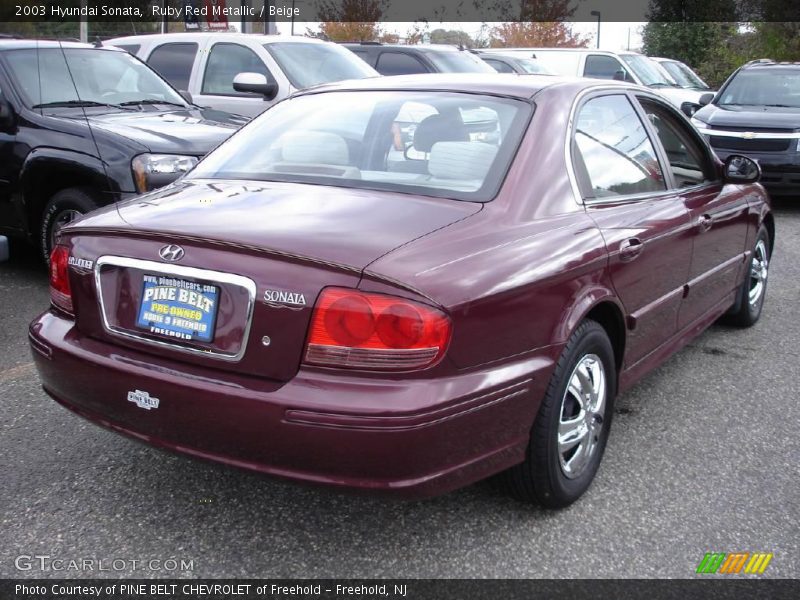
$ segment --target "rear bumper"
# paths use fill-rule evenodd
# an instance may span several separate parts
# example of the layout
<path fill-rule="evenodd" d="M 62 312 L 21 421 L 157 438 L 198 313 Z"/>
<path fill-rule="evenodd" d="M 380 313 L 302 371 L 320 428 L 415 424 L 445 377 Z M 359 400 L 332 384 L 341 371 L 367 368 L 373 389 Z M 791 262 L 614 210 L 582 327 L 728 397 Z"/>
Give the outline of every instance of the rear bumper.
<path fill-rule="evenodd" d="M 88 420 L 157 447 L 294 480 L 381 492 L 414 499 L 447 492 L 498 472 L 523 460 L 531 425 L 553 366 L 552 357 L 539 355 L 490 369 L 433 380 L 397 380 L 347 376 L 303 370 L 284 384 L 208 370 L 139 353 L 79 335 L 71 321 L 49 311 L 32 322 L 29 333 L 33 354 L 45 391 L 59 403 Z M 138 389 L 159 400 L 158 408 L 144 409 L 128 399 L 128 393 Z"/>

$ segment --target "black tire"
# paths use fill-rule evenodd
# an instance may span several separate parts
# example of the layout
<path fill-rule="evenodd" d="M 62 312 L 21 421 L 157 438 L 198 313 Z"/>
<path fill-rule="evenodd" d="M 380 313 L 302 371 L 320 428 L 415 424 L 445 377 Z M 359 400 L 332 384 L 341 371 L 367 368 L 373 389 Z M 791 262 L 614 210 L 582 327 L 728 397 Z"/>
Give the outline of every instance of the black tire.
<path fill-rule="evenodd" d="M 45 263 L 47 263 L 52 249 L 52 240 L 56 228 L 63 225 L 72 216 L 85 214 L 97 208 L 98 204 L 90 194 L 79 188 L 70 188 L 60 191 L 51 197 L 44 209 L 39 230 L 39 244 Z"/>
<path fill-rule="evenodd" d="M 538 503 L 549 508 L 562 508 L 574 502 L 587 490 L 595 476 L 603 455 L 612 419 L 616 389 L 616 372 L 613 348 L 603 327 L 593 320 L 585 320 L 570 337 L 557 363 L 531 431 L 525 461 L 505 472 L 507 483 L 513 495 L 525 501 Z M 599 425 L 593 411 L 583 411 L 583 402 L 578 406 L 572 393 L 566 394 L 569 383 L 576 373 L 579 364 L 589 364 L 602 369 L 604 383 L 597 385 L 598 389 L 605 388 L 604 408 Z M 586 437 L 592 439 L 588 458 L 581 468 L 568 475 L 566 470 L 577 454 L 581 442 L 571 456 L 572 448 L 563 452 L 559 450 L 559 427 L 563 415 L 576 409 L 575 421 L 581 421 L 580 414 L 588 414 L 586 422 L 592 421 L 595 425 L 586 425 Z M 566 466 L 561 463 L 566 458 Z"/>
<path fill-rule="evenodd" d="M 766 228 L 762 226 L 759 230 L 747 268 L 744 280 L 739 290 L 737 299 L 730 311 L 726 314 L 725 321 L 735 326 L 742 327 L 749 327 L 754 325 L 759 319 L 762 311 L 767 289 L 769 260 L 771 255 L 769 234 Z M 750 293 L 758 287 L 760 282 L 761 287 L 756 300 L 751 302 Z M 762 266 L 758 269 L 756 263 Z"/>

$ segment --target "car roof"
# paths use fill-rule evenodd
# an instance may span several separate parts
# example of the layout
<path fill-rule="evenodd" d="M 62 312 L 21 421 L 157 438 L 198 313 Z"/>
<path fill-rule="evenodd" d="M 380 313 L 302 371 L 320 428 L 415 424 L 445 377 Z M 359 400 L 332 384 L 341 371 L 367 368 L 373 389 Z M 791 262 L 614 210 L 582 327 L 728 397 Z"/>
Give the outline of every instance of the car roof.
<path fill-rule="evenodd" d="M 211 39 L 217 41 L 237 41 L 250 40 L 261 44 L 278 43 L 311 43 L 324 44 L 328 42 L 314 38 L 299 36 L 252 34 L 237 32 L 177 32 L 175 33 L 165 33 L 143 34 L 113 38 L 105 41 L 110 44 L 123 43 L 140 43 L 151 40 L 156 41 L 188 41 L 200 39 Z"/>
<path fill-rule="evenodd" d="M 742 66 L 742 69 L 759 68 L 792 68 L 796 69 L 800 64 L 800 62 L 779 61 L 774 61 L 770 59 L 759 59 L 749 62 Z"/>
<path fill-rule="evenodd" d="M 558 87 L 571 90 L 574 95 L 585 89 L 608 87 L 617 87 L 624 89 L 648 90 L 642 87 L 623 82 L 573 77 L 531 74 L 491 74 L 487 77 L 487 73 L 426 73 L 422 74 L 377 77 L 326 84 L 299 92 L 295 95 L 304 95 L 332 91 L 364 91 L 368 90 L 381 91 L 430 91 L 461 92 L 502 96 L 528 100 L 543 90 Z"/>
<path fill-rule="evenodd" d="M 452 52 L 467 51 L 466 49 L 462 49 L 455 45 L 449 44 L 387 44 L 375 42 L 345 42 L 341 44 L 350 48 L 362 47 L 360 48 L 379 48 L 395 50 L 412 51 L 417 51 L 421 50 L 428 51 L 435 51 Z"/>
<path fill-rule="evenodd" d="M 90 44 L 71 41 L 46 40 L 28 39 L 4 39 L 0 38 L 0 51 L 9 50 L 37 48 L 43 49 L 50 48 L 96 48 Z"/>

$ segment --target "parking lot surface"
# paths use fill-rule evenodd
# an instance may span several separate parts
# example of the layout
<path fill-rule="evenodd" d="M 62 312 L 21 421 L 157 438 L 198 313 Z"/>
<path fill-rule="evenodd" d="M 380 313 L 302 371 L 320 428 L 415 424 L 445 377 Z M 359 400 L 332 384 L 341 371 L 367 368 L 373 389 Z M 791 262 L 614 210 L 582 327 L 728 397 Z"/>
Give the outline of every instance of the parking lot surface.
<path fill-rule="evenodd" d="M 165 453 L 93 426 L 57 405 L 42 392 L 28 350 L 27 325 L 49 303 L 47 274 L 33 252 L 14 244 L 10 262 L 0 265 L 0 517 L 0 577 L 182 576 L 203 577 L 500 577 L 691 577 L 706 552 L 770 552 L 775 555 L 763 577 L 800 577 L 800 400 L 800 199 L 776 204 L 777 244 L 771 267 L 767 301 L 760 323 L 743 331 L 716 325 L 618 400 L 609 446 L 594 485 L 579 502 L 557 513 L 513 501 L 489 481 L 438 498 L 413 503 L 353 495 L 294 484 Z M 105 571 L 53 570 L 51 560 L 104 560 Z M 46 555 L 49 570 L 39 571 L 40 562 L 19 557 Z"/>

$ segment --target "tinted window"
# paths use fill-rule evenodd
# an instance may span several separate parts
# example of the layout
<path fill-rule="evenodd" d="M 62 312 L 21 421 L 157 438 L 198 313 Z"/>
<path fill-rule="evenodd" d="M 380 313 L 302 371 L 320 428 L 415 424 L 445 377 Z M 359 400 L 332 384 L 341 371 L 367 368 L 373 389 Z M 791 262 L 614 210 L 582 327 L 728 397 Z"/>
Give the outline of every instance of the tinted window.
<path fill-rule="evenodd" d="M 188 88 L 193 65 L 198 48 L 198 43 L 169 43 L 157 47 L 149 56 L 147 63 L 163 77 L 179 90 L 187 90 Z"/>
<path fill-rule="evenodd" d="M 622 64 L 614 57 L 603 55 L 590 55 L 586 57 L 584 72 L 584 76 L 594 78 L 613 79 L 617 71 L 624 71 Z"/>
<path fill-rule="evenodd" d="M 422 73 L 429 72 L 429 69 L 416 58 L 410 55 L 397 52 L 385 52 L 380 54 L 375 68 L 383 75 L 396 75 Z"/>
<path fill-rule="evenodd" d="M 133 55 L 136 55 L 140 48 L 140 44 L 116 44 L 115 47 L 122 49 L 128 52 Z"/>
<path fill-rule="evenodd" d="M 640 99 L 641 103 L 656 131 L 660 141 L 666 152 L 672 174 L 678 187 L 684 187 L 696 185 L 713 179 L 713 171 L 706 152 L 688 129 L 687 125 L 680 120 L 671 110 L 647 99 Z"/>
<path fill-rule="evenodd" d="M 274 81 L 268 70 L 261 59 L 250 49 L 238 44 L 226 43 L 218 43 L 213 45 L 206 65 L 202 87 L 202 94 L 237 95 L 248 95 L 235 91 L 233 87 L 233 80 L 237 74 L 245 72 L 257 73 L 265 76 L 268 80 Z"/>
<path fill-rule="evenodd" d="M 613 95 L 590 99 L 582 106 L 578 115 L 574 137 L 576 149 L 576 168 L 585 175 L 591 188 L 589 197 L 601 197 L 663 191 L 666 186 L 653 146 L 644 126 L 627 97 L 620 95 Z"/>
<path fill-rule="evenodd" d="M 510 164 L 525 128 L 531 108 L 528 102 L 480 95 L 436 92 L 364 91 L 342 91 L 299 96 L 280 103 L 268 110 L 207 156 L 191 173 L 197 178 L 299 182 L 420 194 L 464 200 L 486 201 L 494 197 Z"/>
<path fill-rule="evenodd" d="M 357 56 L 362 60 L 368 64 L 372 65 L 372 61 L 370 57 L 368 52 L 364 50 L 359 50 L 351 49 L 350 51 Z"/>
<path fill-rule="evenodd" d="M 503 62 L 497 60 L 489 59 L 483 59 L 489 65 L 496 71 L 500 73 L 513 73 L 514 71 L 510 66 Z"/>

